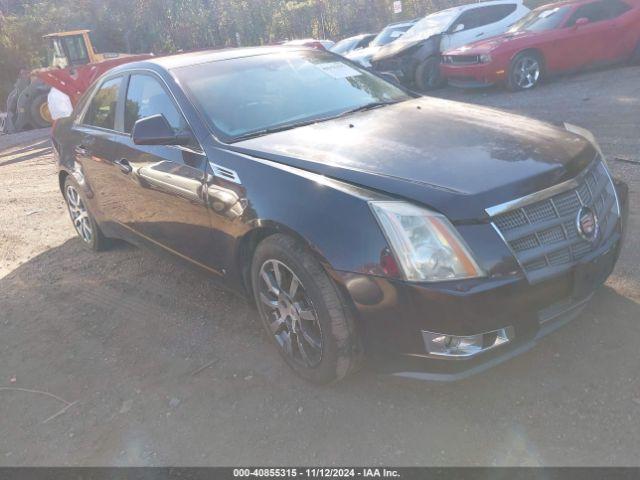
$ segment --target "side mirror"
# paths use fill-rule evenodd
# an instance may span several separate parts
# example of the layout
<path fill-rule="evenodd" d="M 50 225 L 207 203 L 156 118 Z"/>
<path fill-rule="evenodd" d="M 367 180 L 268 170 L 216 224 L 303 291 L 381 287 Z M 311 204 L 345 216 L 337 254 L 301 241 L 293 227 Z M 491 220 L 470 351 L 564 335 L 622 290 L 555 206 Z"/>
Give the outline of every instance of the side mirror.
<path fill-rule="evenodd" d="M 453 29 L 453 33 L 457 33 L 464 30 L 465 29 L 465 25 L 463 24 L 459 24 Z"/>
<path fill-rule="evenodd" d="M 137 145 L 188 145 L 192 139 L 190 134 L 186 134 L 182 133 L 176 134 L 169 124 L 165 117 L 161 113 L 140 119 L 134 124 L 132 135 L 133 142 Z"/>
<path fill-rule="evenodd" d="M 586 25 L 590 23 L 590 21 L 588 18 L 584 17 L 577 19 L 574 25 L 577 28 Z"/>

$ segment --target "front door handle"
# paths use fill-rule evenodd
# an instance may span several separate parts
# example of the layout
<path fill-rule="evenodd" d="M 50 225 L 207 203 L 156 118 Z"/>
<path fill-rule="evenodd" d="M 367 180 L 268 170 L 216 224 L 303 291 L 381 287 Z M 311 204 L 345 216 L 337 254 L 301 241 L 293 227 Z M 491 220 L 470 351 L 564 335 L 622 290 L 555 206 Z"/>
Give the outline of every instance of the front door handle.
<path fill-rule="evenodd" d="M 118 160 L 114 161 L 114 164 L 116 164 L 124 174 L 128 174 L 132 172 L 132 167 L 129 162 L 129 161 L 123 158 L 123 159 Z"/>

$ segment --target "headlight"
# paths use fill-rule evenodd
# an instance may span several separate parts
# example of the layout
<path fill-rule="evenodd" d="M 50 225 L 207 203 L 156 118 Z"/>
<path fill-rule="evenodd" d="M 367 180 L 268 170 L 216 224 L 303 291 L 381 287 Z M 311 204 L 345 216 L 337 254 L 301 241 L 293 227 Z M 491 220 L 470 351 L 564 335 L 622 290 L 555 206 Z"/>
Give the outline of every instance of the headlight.
<path fill-rule="evenodd" d="M 370 202 L 370 206 L 387 238 L 404 274 L 405 280 L 432 282 L 479 277 L 485 275 L 472 256 L 469 249 L 456 230 L 446 218 L 438 213 L 403 202 Z"/>
<path fill-rule="evenodd" d="M 480 63 L 490 63 L 492 60 L 492 58 L 490 54 L 482 54 L 484 55 L 480 55 L 479 58 Z"/>

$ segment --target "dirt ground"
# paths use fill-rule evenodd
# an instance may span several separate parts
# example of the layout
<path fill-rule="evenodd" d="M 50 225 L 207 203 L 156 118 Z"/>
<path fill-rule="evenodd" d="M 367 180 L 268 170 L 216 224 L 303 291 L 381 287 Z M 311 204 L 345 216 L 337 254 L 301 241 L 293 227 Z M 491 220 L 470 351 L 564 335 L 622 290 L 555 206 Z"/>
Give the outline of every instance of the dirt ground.
<path fill-rule="evenodd" d="M 632 212 L 627 244 L 615 273 L 582 316 L 526 354 L 481 375 L 456 384 L 433 384 L 404 381 L 365 371 L 341 385 L 322 388 L 311 386 L 291 374 L 258 326 L 256 315 L 243 301 L 216 288 L 205 276 L 126 245 L 96 255 L 81 249 L 60 197 L 46 130 L 0 138 L 0 465 L 181 465 L 292 464 L 337 465 L 640 465 L 640 263 L 638 206 L 640 197 L 640 68 L 621 68 L 560 79 L 529 93 L 443 91 L 439 95 L 505 108 L 554 122 L 568 121 L 592 129 L 601 141 L 615 174 L 630 183 Z"/>

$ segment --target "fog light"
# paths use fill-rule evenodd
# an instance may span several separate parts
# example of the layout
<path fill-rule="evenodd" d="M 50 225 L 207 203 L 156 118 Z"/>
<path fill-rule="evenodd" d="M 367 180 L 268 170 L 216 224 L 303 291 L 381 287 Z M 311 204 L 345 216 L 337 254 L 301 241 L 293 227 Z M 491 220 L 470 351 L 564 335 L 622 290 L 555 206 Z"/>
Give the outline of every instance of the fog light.
<path fill-rule="evenodd" d="M 427 352 L 432 355 L 445 357 L 464 358 L 471 357 L 512 341 L 514 337 L 514 331 L 513 327 L 507 327 L 502 329 L 486 333 L 470 336 L 457 336 L 435 333 L 424 331 L 422 332 Z"/>

